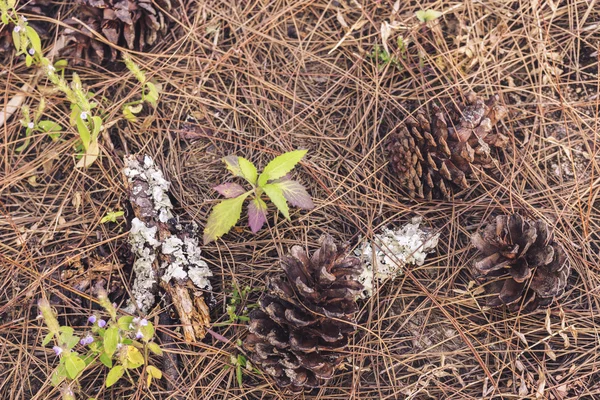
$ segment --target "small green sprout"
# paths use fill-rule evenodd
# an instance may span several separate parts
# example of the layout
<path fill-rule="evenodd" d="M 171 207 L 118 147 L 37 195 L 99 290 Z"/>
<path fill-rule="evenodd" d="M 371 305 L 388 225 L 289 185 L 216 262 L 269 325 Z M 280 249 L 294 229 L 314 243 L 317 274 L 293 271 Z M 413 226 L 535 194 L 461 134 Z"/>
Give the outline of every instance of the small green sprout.
<path fill-rule="evenodd" d="M 103 224 L 109 222 L 116 223 L 118 218 L 120 218 L 124 215 L 124 211 L 108 211 L 106 214 L 99 222 Z"/>
<path fill-rule="evenodd" d="M 420 10 L 415 13 L 415 15 L 420 22 L 424 23 L 435 20 L 435 19 L 439 18 L 442 14 L 441 12 L 429 9 L 427 10 Z"/>
<path fill-rule="evenodd" d="M 229 232 L 241 217 L 242 207 L 247 198 L 251 198 L 248 208 L 248 214 L 249 226 L 254 234 L 258 232 L 267 221 L 267 206 L 263 198 L 265 194 L 286 219 L 290 219 L 288 204 L 304 209 L 313 209 L 314 205 L 310 196 L 300 183 L 289 178 L 288 174 L 305 155 L 308 150 L 296 150 L 281 155 L 272 160 L 259 176 L 256 166 L 245 158 L 236 156 L 229 156 L 222 159 L 229 171 L 236 177 L 244 178 L 251 186 L 251 190 L 246 190 L 240 185 L 236 183 L 224 183 L 213 188 L 228 199 L 222 201 L 213 208 L 208 218 L 204 232 L 204 243 L 206 244 Z"/>
<path fill-rule="evenodd" d="M 157 86 L 146 78 L 145 72 L 141 70 L 137 64 L 135 64 L 129 55 L 123 52 L 123 60 L 126 66 L 129 70 L 142 85 L 142 89 L 141 100 L 132 101 L 125 104 L 122 109 L 123 114 L 126 119 L 131 122 L 137 121 L 136 115 L 142 111 L 144 101 L 156 109 L 159 98 L 159 90 Z"/>

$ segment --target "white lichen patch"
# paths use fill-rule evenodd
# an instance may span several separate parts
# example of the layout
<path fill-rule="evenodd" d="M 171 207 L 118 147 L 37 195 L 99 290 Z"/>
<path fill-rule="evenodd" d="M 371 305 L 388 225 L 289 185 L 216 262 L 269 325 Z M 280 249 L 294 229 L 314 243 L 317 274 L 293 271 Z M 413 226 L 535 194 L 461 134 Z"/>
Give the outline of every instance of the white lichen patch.
<path fill-rule="evenodd" d="M 162 244 L 161 252 L 166 255 L 170 256 L 171 262 L 163 262 L 161 267 L 164 271 L 162 278 L 167 283 L 173 279 L 183 280 L 189 278 L 198 289 L 211 290 L 212 288 L 208 279 L 212 274 L 207 265 L 200 257 L 201 251 L 197 240 L 193 238 L 187 237 L 182 240 L 177 237 L 173 236 L 166 239 Z"/>
<path fill-rule="evenodd" d="M 131 184 L 136 178 L 148 182 L 148 188 L 145 193 L 152 198 L 154 206 L 159 221 L 165 223 L 173 217 L 172 210 L 172 204 L 169 198 L 168 193 L 170 182 L 165 179 L 162 172 L 155 164 L 151 157 L 145 155 L 143 165 L 134 157 L 125 158 L 125 167 L 123 171 Z M 139 190 L 139 186 L 134 186 L 134 191 Z M 132 194 L 136 197 L 139 193 L 134 193 Z"/>
<path fill-rule="evenodd" d="M 427 255 L 436 249 L 439 239 L 439 234 L 432 235 L 427 229 L 420 229 L 422 218 L 414 217 L 411 222 L 396 230 L 384 228 L 381 234 L 376 234 L 371 242 L 366 242 L 359 248 L 355 250 L 355 254 L 363 259 L 365 268 L 359 279 L 364 287 L 361 298 L 373 296 L 374 281 L 381 282 L 391 279 L 392 280 L 401 275 L 405 264 L 423 265 Z"/>
<path fill-rule="evenodd" d="M 137 217 L 132 220 L 129 241 L 136 258 L 133 268 L 136 277 L 132 289 L 132 300 L 126 310 L 133 313 L 136 308 L 143 314 L 147 314 L 154 305 L 158 287 L 158 276 L 166 283 L 184 283 L 188 278 L 198 289 L 207 290 L 213 289 L 208 279 L 212 274 L 207 265 L 201 258 L 201 251 L 197 240 L 184 233 L 179 222 L 170 228 L 176 230 L 178 234 L 171 234 L 166 224 L 173 222 L 172 205 L 168 195 L 169 184 L 150 156 L 145 156 L 142 164 L 136 157 L 125 157 L 124 173 L 131 186 L 131 197 L 143 219 L 150 222 L 146 223 Z"/>

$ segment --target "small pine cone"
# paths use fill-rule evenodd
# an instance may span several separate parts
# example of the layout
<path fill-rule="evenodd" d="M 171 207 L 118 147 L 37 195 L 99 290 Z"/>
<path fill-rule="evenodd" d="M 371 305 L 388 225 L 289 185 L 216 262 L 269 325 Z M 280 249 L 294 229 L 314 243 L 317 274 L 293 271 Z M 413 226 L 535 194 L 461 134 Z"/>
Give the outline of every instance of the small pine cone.
<path fill-rule="evenodd" d="M 432 114 L 429 118 L 424 111 L 418 111 L 414 117 L 410 117 L 390 134 L 386 146 L 391 168 L 410 195 L 422 198 L 450 198 L 455 187 L 462 188 L 469 188 L 466 177 L 473 172 L 472 165 L 478 165 L 484 168 L 493 166 L 493 159 L 490 153 L 490 147 L 506 147 L 509 138 L 493 129 L 494 125 L 506 115 L 506 109 L 499 104 L 499 95 L 494 96 L 486 101 L 469 92 L 466 105 L 459 106 L 449 105 L 450 112 L 434 105 Z"/>
<path fill-rule="evenodd" d="M 555 242 L 549 226 L 542 220 L 531 222 L 516 214 L 509 216 L 497 216 L 495 222 L 489 224 L 480 232 L 474 234 L 470 240 L 480 253 L 472 268 L 475 279 L 481 283 L 485 283 L 486 293 L 490 295 L 488 305 L 492 307 L 507 305 L 513 310 L 523 308 L 529 311 L 549 306 L 553 300 L 563 295 L 570 272 L 570 266 L 563 248 L 559 243 Z"/>
<path fill-rule="evenodd" d="M 94 39 L 94 35 L 88 28 L 104 36 L 110 43 L 137 50 L 142 50 L 148 45 L 154 44 L 160 34 L 164 35 L 167 30 L 165 16 L 161 10 L 171 10 L 170 0 L 160 0 L 156 2 L 160 7 L 155 6 L 151 0 L 77 0 L 78 5 L 74 13 L 75 18 L 70 18 L 64 22 L 75 28 L 67 31 L 66 45 L 61 54 L 72 57 L 77 61 L 93 59 L 99 62 L 107 58 L 113 62 L 116 58 L 116 50 Z M 106 54 L 106 50 L 110 50 L 110 55 Z M 83 21 L 84 25 L 78 22 L 77 20 Z"/>
<path fill-rule="evenodd" d="M 281 264 L 286 276 L 278 276 L 268 280 L 268 292 L 260 301 L 260 310 L 254 310 L 250 315 L 249 334 L 244 343 L 244 347 L 249 352 L 251 361 L 265 372 L 273 377 L 280 387 L 287 387 L 296 393 L 308 388 L 319 387 L 333 377 L 335 369 L 343 360 L 342 350 L 347 346 L 350 336 L 355 330 L 355 314 L 358 310 L 356 299 L 363 286 L 357 281 L 363 267 L 359 259 L 345 254 L 345 248 L 336 246 L 330 236 L 326 235 L 320 239 L 321 247 L 311 257 L 299 246 L 292 247 L 290 254 L 282 259 Z"/>

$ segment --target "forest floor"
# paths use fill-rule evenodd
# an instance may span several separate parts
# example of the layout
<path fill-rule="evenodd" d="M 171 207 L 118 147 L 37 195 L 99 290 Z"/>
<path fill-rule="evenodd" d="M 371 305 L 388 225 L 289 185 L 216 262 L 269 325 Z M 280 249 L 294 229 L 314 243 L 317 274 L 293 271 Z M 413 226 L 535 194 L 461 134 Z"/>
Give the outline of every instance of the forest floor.
<path fill-rule="evenodd" d="M 201 228 L 220 196 L 211 188 L 229 178 L 221 157 L 233 154 L 245 157 L 261 168 L 274 156 L 299 148 L 309 152 L 293 173 L 311 195 L 316 207 L 309 212 L 292 208 L 290 222 L 271 210 L 267 228 L 253 235 L 244 219 L 224 238 L 202 247 L 202 254 L 213 273 L 212 330 L 230 341 L 226 343 L 211 335 L 195 343 L 186 343 L 177 326 L 157 326 L 174 340 L 168 349 L 180 358 L 180 375 L 170 392 L 163 380 L 147 389 L 143 380 L 125 381 L 106 390 L 102 385 L 105 370 L 100 365 L 81 384 L 81 399 L 292 399 L 294 395 L 279 390 L 269 378 L 245 369 L 240 388 L 232 360 L 248 330 L 245 322 L 228 323 L 227 307 L 235 289 L 252 288 L 238 303 L 238 312 L 258 301 L 268 275 L 280 269 L 278 260 L 296 243 L 313 251 L 324 232 L 356 249 L 385 227 L 399 227 L 417 216 L 440 237 L 439 245 L 422 266 L 407 267 L 402 277 L 378 284 L 372 297 L 360 302 L 359 322 L 342 368 L 326 386 L 306 393 L 297 398 L 322 399 L 600 399 L 599 317 L 600 307 L 600 77 L 599 72 L 600 4 L 594 0 L 395 1 L 391 0 L 206 0 L 173 7 L 168 35 L 146 51 L 131 54 L 134 60 L 162 89 L 157 109 L 146 108 L 135 123 L 124 119 L 120 109 L 140 91 L 139 84 L 121 64 L 70 66 L 105 107 L 106 130 L 100 141 L 102 155 L 89 169 L 74 168 L 74 128 L 57 141 L 37 133 L 24 151 L 14 151 L 25 139 L 17 116 L 0 128 L 0 399 L 50 399 L 59 396 L 48 380 L 57 358 L 41 344 L 44 332 L 37 318 L 36 300 L 43 294 L 50 299 L 62 322 L 81 327 L 93 309 L 91 289 L 99 279 L 111 290 L 111 300 L 124 307 L 134 279 L 127 237 L 131 215 L 121 171 L 125 154 L 149 154 L 166 175 L 175 209 L 184 222 L 195 221 Z M 498 94 L 509 115 L 500 123 L 510 135 L 510 146 L 498 153 L 499 166 L 470 180 L 470 187 L 448 200 L 419 200 L 408 197 L 389 169 L 385 148 L 386 135 L 405 118 L 408 109 L 462 96 L 470 90 L 485 98 Z M 468 237 L 493 216 L 514 212 L 551 223 L 556 237 L 566 249 L 573 270 L 564 296 L 548 309 L 527 313 L 483 308 L 483 297 L 468 269 L 475 253 Z M 0 68 L 0 107 L 16 96 L 35 73 L 15 57 Z M 42 95 L 47 99 L 46 115 L 68 127 L 68 108 L 59 96 L 40 85 L 26 93 L 25 103 L 34 108 Z M 415 12 L 429 9 L 440 11 L 442 16 L 425 24 L 416 19 Z M 99 222 L 110 211 L 127 211 L 116 223 Z M 147 317 L 158 323 L 159 306 Z"/>

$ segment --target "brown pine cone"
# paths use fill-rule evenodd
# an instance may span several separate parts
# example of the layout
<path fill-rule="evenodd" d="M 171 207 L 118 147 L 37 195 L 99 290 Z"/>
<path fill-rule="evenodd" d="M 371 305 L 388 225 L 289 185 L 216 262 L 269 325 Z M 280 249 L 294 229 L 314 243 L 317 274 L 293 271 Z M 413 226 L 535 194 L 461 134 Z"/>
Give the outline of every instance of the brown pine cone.
<path fill-rule="evenodd" d="M 492 307 L 507 305 L 514 310 L 521 308 L 532 310 L 550 305 L 553 300 L 563 295 L 570 272 L 570 266 L 563 247 L 555 241 L 549 226 L 542 220 L 531 222 L 516 214 L 509 216 L 497 216 L 495 222 L 488 225 L 480 232 L 474 234 L 471 239 L 474 246 L 479 250 L 480 254 L 472 268 L 475 279 L 481 283 L 485 283 L 486 293 L 490 295 L 488 305 Z"/>
<path fill-rule="evenodd" d="M 159 7 L 155 6 L 151 0 L 77 0 L 78 5 L 74 13 L 74 17 L 64 21 L 75 29 L 67 30 L 67 44 L 61 55 L 73 57 L 76 61 L 93 59 L 100 62 L 106 57 L 112 61 L 116 60 L 116 50 L 94 39 L 94 35 L 88 28 L 105 37 L 109 42 L 131 49 L 142 50 L 147 46 L 155 43 L 159 35 L 164 35 L 167 30 L 165 16 L 161 10 L 171 10 L 170 0 L 164 0 L 156 1 Z M 105 51 L 110 50 L 110 57 Z M 82 24 L 76 20 L 81 20 Z"/>
<path fill-rule="evenodd" d="M 432 116 L 427 116 L 424 111 L 418 111 L 414 117 L 410 117 L 390 134 L 386 146 L 391 168 L 402 184 L 408 190 L 410 195 L 422 198 L 450 198 L 455 188 L 468 188 L 467 176 L 473 173 L 472 164 L 487 168 L 492 167 L 494 161 L 490 152 L 490 147 L 506 147 L 509 139 L 503 134 L 493 130 L 494 125 L 506 115 L 506 109 L 499 104 L 499 95 L 494 96 L 485 101 L 470 92 L 466 97 L 466 105 L 449 105 L 443 109 L 434 105 Z"/>
<path fill-rule="evenodd" d="M 311 257 L 299 246 L 294 246 L 289 255 L 280 260 L 286 276 L 277 276 L 268 280 L 268 292 L 260 301 L 260 310 L 254 310 L 250 315 L 249 334 L 244 343 L 244 347 L 249 353 L 251 361 L 274 379 L 280 387 L 287 387 L 296 393 L 308 388 L 319 387 L 333 377 L 336 367 L 342 362 L 344 355 L 341 351 L 347 346 L 350 336 L 355 330 L 355 313 L 359 310 L 355 299 L 363 286 L 357 281 L 363 267 L 359 258 L 345 255 L 345 248 L 336 246 L 330 235 L 320 238 L 321 247 Z"/>

